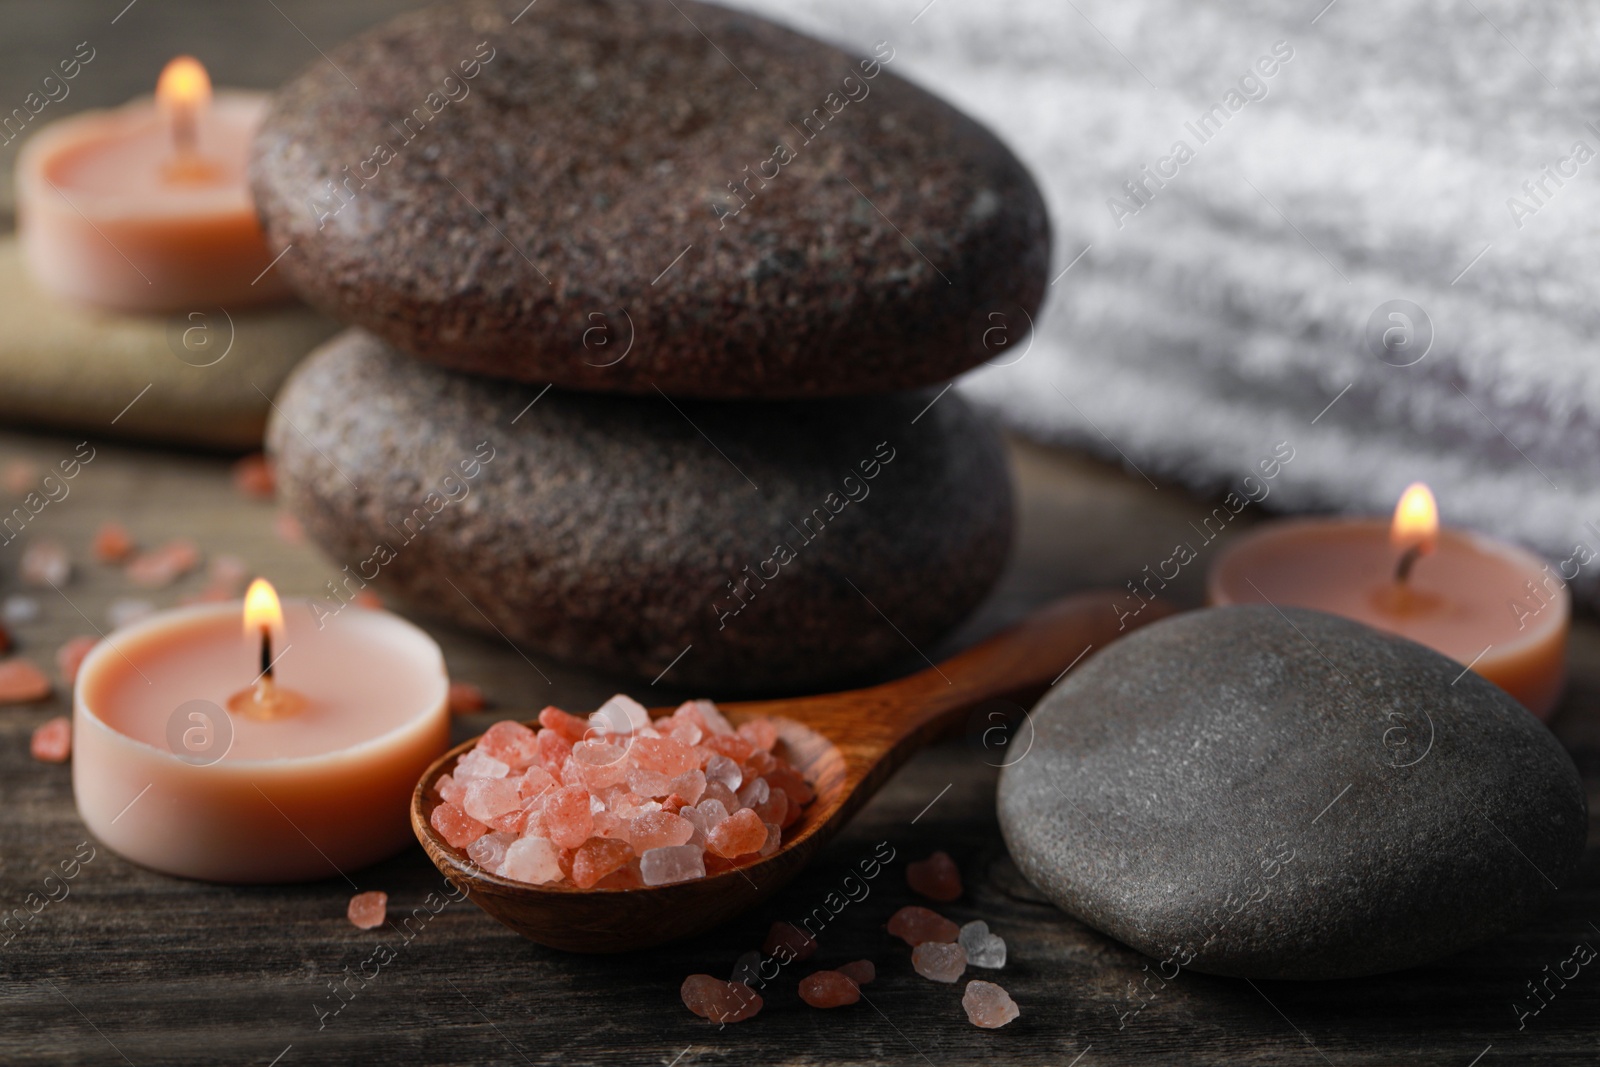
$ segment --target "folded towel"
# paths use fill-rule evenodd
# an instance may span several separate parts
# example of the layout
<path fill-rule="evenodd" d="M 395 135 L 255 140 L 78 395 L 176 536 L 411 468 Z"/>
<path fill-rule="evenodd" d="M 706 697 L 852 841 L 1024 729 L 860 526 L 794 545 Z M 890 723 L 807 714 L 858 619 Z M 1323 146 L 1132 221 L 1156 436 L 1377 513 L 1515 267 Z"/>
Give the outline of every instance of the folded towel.
<path fill-rule="evenodd" d="M 1279 440 L 1297 450 L 1266 506 L 1384 514 L 1412 479 L 1433 485 L 1445 520 L 1517 540 L 1559 561 L 1579 542 L 1600 546 L 1600 363 L 1591 340 L 1600 330 L 1591 281 L 1600 271 L 1600 132 L 1596 62 L 1600 9 L 1487 0 L 1396 0 L 1377 9 L 1336 0 L 1327 6 L 1151 0 L 1018 0 L 999 6 L 960 0 L 745 0 L 744 5 L 859 49 L 883 38 L 897 46 L 896 71 L 941 93 L 997 130 L 1031 167 L 1046 192 L 1056 231 L 1054 282 L 1029 347 L 967 377 L 962 388 L 1026 433 L 1118 458 L 1146 473 L 1213 490 L 1243 475 Z M 1574 592 L 1600 604 L 1600 562 L 1579 573 Z"/>

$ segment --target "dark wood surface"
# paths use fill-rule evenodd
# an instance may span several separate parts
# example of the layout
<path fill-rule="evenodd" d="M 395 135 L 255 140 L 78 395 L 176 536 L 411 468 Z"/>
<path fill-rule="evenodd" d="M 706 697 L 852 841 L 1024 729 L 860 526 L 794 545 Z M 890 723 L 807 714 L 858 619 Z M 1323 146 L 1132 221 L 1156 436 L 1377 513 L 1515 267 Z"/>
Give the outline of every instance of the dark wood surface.
<path fill-rule="evenodd" d="M 1515 1006 L 1583 940 L 1600 947 L 1600 875 L 1592 852 L 1581 873 L 1526 930 L 1428 967 L 1368 980 L 1331 983 L 1252 983 L 1185 973 L 1169 984 L 1150 978 L 1153 963 L 1057 912 L 1021 879 L 999 840 L 993 805 L 997 758 L 977 721 L 964 737 L 917 755 L 792 884 L 750 915 L 684 943 L 621 958 L 568 955 L 527 942 L 465 902 L 398 926 L 445 885 L 420 848 L 343 880 L 285 887 L 229 888 L 163 878 L 98 849 L 68 888 L 0 946 L 0 1062 L 75 1064 L 634 1064 L 645 1065 L 1001 1062 L 1070 1065 L 1133 1063 L 1398 1064 L 1593 1063 L 1600 1059 L 1600 974 L 1585 968 L 1519 1029 Z M 220 84 L 270 87 L 345 35 L 406 4 L 377 0 L 204 3 L 199 0 L 16 0 L 0 5 L 0 111 L 8 111 L 77 41 L 92 40 L 99 53 L 57 112 L 116 103 L 147 88 L 169 54 L 192 50 L 210 64 Z M 1022 445 L 1014 447 L 1023 515 L 1016 557 L 994 596 L 937 658 L 1058 595 L 1123 581 L 1166 556 L 1207 503 L 1100 465 Z M 116 517 L 146 543 L 186 534 L 214 552 L 236 552 L 290 594 L 312 594 L 334 571 L 312 550 L 275 536 L 271 505 L 243 501 L 229 488 L 226 459 L 116 445 L 91 432 L 99 454 L 66 498 L 40 515 L 34 533 L 66 541 L 82 561 L 97 525 Z M 1023 1017 L 998 1033 L 971 1028 L 959 1008 L 960 990 L 916 977 L 906 948 L 881 929 L 896 907 L 915 901 L 904 885 L 903 864 L 940 847 L 954 854 L 966 876 L 967 895 L 941 911 L 960 921 L 983 918 L 1010 943 L 1010 963 L 994 977 L 1016 997 Z M 0 710 L 0 910 L 21 909 L 88 837 L 72 805 L 68 769 L 28 758 L 29 731 L 68 706 L 61 694 L 47 704 Z M 890 848 L 897 857 L 823 933 L 819 956 L 782 977 L 756 1020 L 721 1030 L 687 1013 L 677 987 L 688 973 L 728 974 L 740 953 L 758 946 L 769 922 L 810 912 L 863 860 Z M 528 660 L 505 644 L 424 622 L 443 644 L 454 676 L 479 683 L 500 708 L 591 707 L 619 688 L 654 706 L 687 695 Z M 22 652 L 47 665 L 62 639 L 101 626 L 114 598 L 141 594 L 116 573 L 87 564 L 60 597 L 45 590 L 40 621 L 18 629 Z M 1585 620 L 1573 634 L 1574 686 L 1553 725 L 1583 767 L 1593 803 L 1600 776 L 1600 627 Z M 865 956 L 877 961 L 880 976 L 860 1005 L 824 1013 L 799 1003 L 794 980 L 813 969 Z M 0 432 L 0 458 L 53 464 L 81 438 Z M 354 889 L 387 890 L 396 927 L 363 933 L 343 918 Z M 329 986 L 384 959 L 393 954 L 342 1008 Z M 1198 603 L 1204 558 L 1172 586 L 1179 603 Z M 0 596 L 14 592 L 18 545 L 0 546 Z M 494 722 L 493 711 L 457 721 L 458 741 Z M 202 583 L 193 578 L 152 598 L 164 606 Z M 9 173 L 0 183 L 0 219 L 9 212 Z M 13 146 L 0 148 L 0 170 L 9 171 Z"/>

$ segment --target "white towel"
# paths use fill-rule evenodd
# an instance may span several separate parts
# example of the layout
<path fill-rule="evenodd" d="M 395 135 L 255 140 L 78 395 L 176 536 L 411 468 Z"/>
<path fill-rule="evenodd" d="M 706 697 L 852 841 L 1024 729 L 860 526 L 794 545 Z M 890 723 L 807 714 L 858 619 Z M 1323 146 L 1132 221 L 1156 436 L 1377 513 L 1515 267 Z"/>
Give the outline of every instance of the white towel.
<path fill-rule="evenodd" d="M 742 0 L 740 5 L 860 51 L 883 39 L 896 46 L 895 71 L 934 90 L 995 129 L 1031 168 L 1050 203 L 1055 233 L 1053 285 L 1025 357 L 969 375 L 962 388 L 1025 433 L 1080 446 L 1207 491 L 1240 478 L 1280 440 L 1296 448 L 1267 505 L 1286 509 L 1386 513 L 1410 480 L 1432 484 L 1446 521 L 1514 539 L 1560 561 L 1581 541 L 1600 553 L 1600 441 L 1600 310 L 1592 296 L 1600 270 L 1600 8 L 1487 0 L 1336 0 L 1331 4 L 1077 0 Z M 1431 348 L 1415 366 L 1389 366 L 1369 347 L 1369 320 L 1396 326 L 1379 305 L 1411 300 L 1431 324 Z M 1600 561 L 1575 581 L 1579 594 L 1600 602 Z M 1146 204 L 1130 198 L 1123 183 L 1143 180 Z M 1181 139 L 1193 158 L 1161 164 Z M 1147 172 L 1172 173 L 1160 188 Z"/>

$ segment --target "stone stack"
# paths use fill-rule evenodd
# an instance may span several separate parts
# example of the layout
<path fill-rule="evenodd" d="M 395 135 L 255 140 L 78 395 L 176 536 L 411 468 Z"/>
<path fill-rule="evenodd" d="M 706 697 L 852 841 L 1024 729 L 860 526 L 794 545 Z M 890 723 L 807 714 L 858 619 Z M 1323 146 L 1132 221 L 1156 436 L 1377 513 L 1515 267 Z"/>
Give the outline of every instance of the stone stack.
<path fill-rule="evenodd" d="M 945 382 L 970 367 L 1021 351 L 1046 282 L 1050 235 L 1041 196 L 1017 159 L 980 125 L 898 76 L 893 41 L 857 57 L 751 16 L 686 0 L 543 0 L 526 8 L 468 0 L 407 14 L 334 50 L 282 89 L 256 143 L 252 180 L 273 245 L 294 247 L 278 266 L 304 298 L 355 327 L 313 354 L 283 390 L 268 437 L 288 504 L 354 583 L 376 581 L 443 615 L 570 661 L 713 691 L 819 688 L 881 669 L 944 635 L 983 598 L 1002 568 L 1011 539 L 1012 498 L 1001 442 Z"/>

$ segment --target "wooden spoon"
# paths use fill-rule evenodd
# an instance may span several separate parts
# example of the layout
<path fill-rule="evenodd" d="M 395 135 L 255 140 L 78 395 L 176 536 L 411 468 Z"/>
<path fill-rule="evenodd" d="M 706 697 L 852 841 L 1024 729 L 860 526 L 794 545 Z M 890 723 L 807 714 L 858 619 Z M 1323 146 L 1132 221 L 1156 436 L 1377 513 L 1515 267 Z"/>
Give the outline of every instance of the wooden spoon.
<path fill-rule="evenodd" d="M 1158 603 L 1139 613 L 1126 630 L 1119 624 L 1118 607 L 1127 601 L 1123 592 L 1090 592 L 1057 601 L 940 665 L 888 683 L 842 693 L 719 705 L 731 723 L 762 716 L 774 718 L 788 758 L 817 793 L 800 820 L 784 831 L 785 843 L 777 853 L 698 880 L 634 889 L 581 889 L 568 885 L 528 885 L 484 871 L 438 836 L 429 819 L 439 800 L 434 785 L 477 740 L 458 745 L 429 767 L 413 793 L 411 813 L 414 832 L 436 866 L 488 913 L 518 933 L 547 946 L 577 952 L 608 953 L 642 949 L 703 932 L 762 902 L 791 880 L 911 755 L 964 721 L 967 712 L 986 701 L 1008 699 L 1029 707 L 1056 679 L 1088 652 L 1172 611 Z M 671 709 L 654 709 L 652 715 L 670 714 Z"/>

